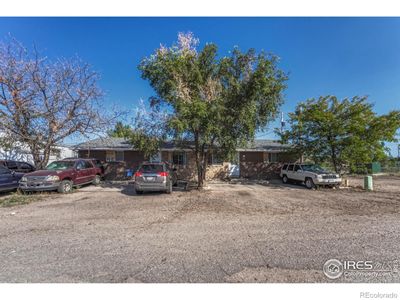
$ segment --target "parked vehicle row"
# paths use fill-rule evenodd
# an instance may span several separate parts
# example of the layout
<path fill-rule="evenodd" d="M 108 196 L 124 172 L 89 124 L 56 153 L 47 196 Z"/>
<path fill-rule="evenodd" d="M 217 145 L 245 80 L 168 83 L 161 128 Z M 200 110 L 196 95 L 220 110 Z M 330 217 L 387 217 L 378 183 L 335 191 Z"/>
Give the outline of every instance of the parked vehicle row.
<path fill-rule="evenodd" d="M 34 191 L 57 191 L 61 193 L 67 193 L 72 191 L 73 187 L 78 187 L 82 185 L 91 184 L 98 185 L 104 175 L 104 169 L 103 164 L 100 160 L 89 158 L 85 159 L 79 158 L 69 158 L 52 162 L 43 170 L 39 170 L 35 171 L 33 166 L 28 163 L 0 160 L 0 191 L 5 191 L 14 190 L 18 188 L 23 192 Z M 177 178 L 176 169 L 172 168 L 167 162 L 144 162 L 139 167 L 133 176 L 134 188 L 137 194 L 141 194 L 146 191 L 160 191 L 171 193 L 173 186 L 177 184 Z M 317 165 L 300 163 L 289 163 L 282 166 L 280 173 L 283 183 L 296 182 L 304 183 L 308 189 L 323 185 L 326 186 L 339 186 L 341 182 L 339 174 L 333 173 L 325 170 Z"/>
<path fill-rule="evenodd" d="M 303 164 L 295 163 L 293 164 L 284 164 L 281 170 L 280 175 L 282 179 L 283 183 L 295 182 L 299 182 L 304 183 L 307 188 L 310 189 L 320 186 L 339 186 L 341 182 L 340 174 L 333 173 L 326 170 L 317 165 L 311 164 Z"/>

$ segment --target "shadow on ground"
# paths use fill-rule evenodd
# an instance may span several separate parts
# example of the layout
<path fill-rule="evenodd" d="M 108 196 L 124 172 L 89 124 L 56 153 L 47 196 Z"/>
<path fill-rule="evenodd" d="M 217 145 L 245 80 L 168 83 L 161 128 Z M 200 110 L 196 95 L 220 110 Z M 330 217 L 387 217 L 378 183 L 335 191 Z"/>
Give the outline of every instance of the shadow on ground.
<path fill-rule="evenodd" d="M 300 183 L 292 183 L 286 184 L 282 183 L 282 181 L 278 179 L 263 180 L 249 179 L 243 179 L 239 178 L 241 179 L 235 179 L 230 181 L 229 183 L 235 185 L 243 185 L 247 186 L 260 185 L 269 187 L 275 189 L 305 189 L 304 185 Z"/>

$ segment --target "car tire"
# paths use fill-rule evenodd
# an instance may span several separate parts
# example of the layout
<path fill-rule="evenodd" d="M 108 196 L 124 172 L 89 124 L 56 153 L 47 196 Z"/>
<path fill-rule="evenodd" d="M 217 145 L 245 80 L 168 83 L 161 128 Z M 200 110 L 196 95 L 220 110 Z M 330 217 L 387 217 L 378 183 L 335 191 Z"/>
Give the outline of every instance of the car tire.
<path fill-rule="evenodd" d="M 61 193 L 68 193 L 72 192 L 73 185 L 72 181 L 68 180 L 63 180 L 60 184 L 58 188 L 58 192 Z"/>
<path fill-rule="evenodd" d="M 166 191 L 167 194 L 171 194 L 172 192 L 172 182 L 170 182 L 170 183 L 167 190 Z"/>
<path fill-rule="evenodd" d="M 304 182 L 307 189 L 311 189 L 315 188 L 315 185 L 312 179 L 308 177 L 304 180 L 306 181 Z"/>
<path fill-rule="evenodd" d="M 289 181 L 287 176 L 285 174 L 282 178 L 282 182 L 285 184 L 287 184 Z"/>
<path fill-rule="evenodd" d="M 98 175 L 96 175 L 93 181 L 93 185 L 98 186 L 99 185 L 101 181 L 101 177 Z"/>

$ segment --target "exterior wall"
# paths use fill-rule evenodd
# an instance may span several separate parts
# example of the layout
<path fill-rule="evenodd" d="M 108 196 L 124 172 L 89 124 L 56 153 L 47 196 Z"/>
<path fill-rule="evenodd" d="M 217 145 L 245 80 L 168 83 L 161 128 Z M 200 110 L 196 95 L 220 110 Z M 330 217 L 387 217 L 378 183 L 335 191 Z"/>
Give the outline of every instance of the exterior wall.
<path fill-rule="evenodd" d="M 279 178 L 280 170 L 284 162 L 295 162 L 299 160 L 298 155 L 291 154 L 287 153 L 277 153 L 277 162 L 269 162 L 269 152 L 239 152 L 240 173 L 240 177 L 246 178 L 269 179 L 275 178 Z"/>
<path fill-rule="evenodd" d="M 124 160 L 127 166 L 127 168 L 136 170 L 143 161 L 145 160 L 144 155 L 142 152 L 130 150 L 131 151 L 124 151 Z"/>
<path fill-rule="evenodd" d="M 186 151 L 186 165 L 176 165 L 172 164 L 173 160 L 172 157 L 174 151 L 162 151 L 161 155 L 162 161 L 167 161 L 171 163 L 173 167 L 177 169 L 177 175 L 179 180 L 188 180 L 195 181 L 197 180 L 197 176 L 196 161 L 194 153 L 191 151 Z M 213 165 L 208 165 L 206 172 L 206 180 L 223 179 L 228 177 L 229 173 L 229 163 L 224 162 L 223 164 Z"/>
<path fill-rule="evenodd" d="M 105 168 L 105 172 L 104 176 L 106 180 L 119 180 L 126 179 L 126 170 L 131 169 L 134 171 L 139 167 L 140 163 L 144 161 L 144 157 L 143 153 L 138 151 L 129 150 L 124 152 L 124 161 L 114 162 L 107 162 Z M 83 158 L 89 158 L 87 157 L 98 159 L 105 162 L 106 158 L 107 150 L 78 150 L 78 157 Z"/>
<path fill-rule="evenodd" d="M 298 161 L 298 157 L 292 154 L 282 153 L 277 153 L 277 162 L 269 162 L 269 153 L 264 151 L 247 151 L 245 152 L 239 152 L 240 177 L 249 178 L 261 178 L 266 179 L 279 177 L 279 172 L 283 162 L 293 162 Z M 124 162 L 108 162 L 106 169 L 106 179 L 123 179 L 126 174 L 126 169 L 132 169 L 134 172 L 145 159 L 142 152 L 132 150 L 128 150 L 124 152 Z M 197 180 L 197 176 L 195 156 L 192 151 L 186 151 L 186 165 L 176 165 L 172 164 L 174 151 L 170 151 L 161 151 L 161 160 L 171 163 L 172 167 L 177 169 L 178 180 Z M 221 164 L 209 165 L 206 172 L 206 180 L 223 179 L 229 177 L 229 171 L 230 163 L 226 162 Z M 106 158 L 106 150 L 90 150 L 89 154 L 87 150 L 79 150 L 78 155 L 83 158 L 88 157 L 99 159 L 105 162 Z"/>
<path fill-rule="evenodd" d="M 85 150 L 79 150 L 78 153 L 78 157 L 81 158 L 93 158 L 98 159 L 102 161 L 106 161 L 106 151 L 104 150 L 89 150 L 91 151 Z"/>

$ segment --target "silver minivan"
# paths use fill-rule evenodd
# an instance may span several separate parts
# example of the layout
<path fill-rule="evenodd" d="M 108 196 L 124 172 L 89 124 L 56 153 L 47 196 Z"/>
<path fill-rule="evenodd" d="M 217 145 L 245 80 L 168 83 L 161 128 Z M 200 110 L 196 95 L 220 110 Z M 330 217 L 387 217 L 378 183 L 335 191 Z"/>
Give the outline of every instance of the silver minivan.
<path fill-rule="evenodd" d="M 134 186 L 136 194 L 141 194 L 145 191 L 162 191 L 168 193 L 172 193 L 172 188 L 177 182 L 176 169 L 170 168 L 168 164 L 163 162 L 158 163 L 144 162 L 137 170 L 134 175 Z"/>

